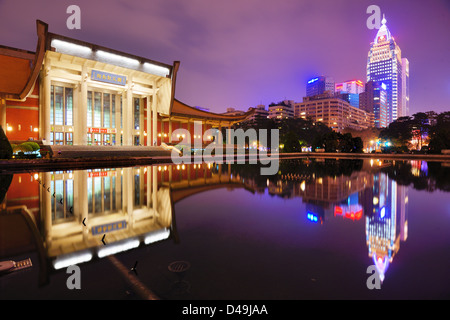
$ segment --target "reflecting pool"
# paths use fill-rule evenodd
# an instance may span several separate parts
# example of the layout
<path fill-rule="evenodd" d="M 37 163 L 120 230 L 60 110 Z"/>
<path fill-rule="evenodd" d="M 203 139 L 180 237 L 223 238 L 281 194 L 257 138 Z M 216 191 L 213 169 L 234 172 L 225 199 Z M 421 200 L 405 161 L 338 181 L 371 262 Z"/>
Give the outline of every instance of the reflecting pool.
<path fill-rule="evenodd" d="M 248 299 L 269 300 L 325 299 L 450 299 L 450 201 L 450 164 L 426 161 L 308 159 L 281 160 L 278 175 L 261 177 L 258 165 L 208 163 L 185 165 L 160 165 L 45 172 L 3 172 L 0 177 L 0 299 L 145 299 L 150 294 L 158 299 L 171 300 L 199 300 Z M 20 269 L 8 267 L 7 261 L 32 263 Z M 67 269 L 74 265 L 79 267 L 78 279 Z"/>

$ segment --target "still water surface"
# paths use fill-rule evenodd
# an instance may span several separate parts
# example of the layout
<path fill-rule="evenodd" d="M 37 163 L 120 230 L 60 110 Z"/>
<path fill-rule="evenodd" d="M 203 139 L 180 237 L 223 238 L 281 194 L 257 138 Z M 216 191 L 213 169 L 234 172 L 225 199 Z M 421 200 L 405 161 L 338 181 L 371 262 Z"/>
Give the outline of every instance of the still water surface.
<path fill-rule="evenodd" d="M 143 296 L 136 285 L 151 292 L 161 299 L 273 299 L 450 299 L 450 167 L 448 163 L 417 161 L 306 159 L 282 160 L 277 176 L 260 176 L 257 165 L 204 164 L 184 166 L 164 165 L 50 172 L 25 172 L 1 175 L 0 261 L 31 259 L 33 267 L 0 274 L 0 299 L 139 299 Z M 67 266 L 79 265 L 81 289 L 68 289 Z M 374 285 L 379 278 L 380 288 L 368 289 L 367 281 Z M 376 266 L 376 273 L 368 272 L 369 266 Z"/>

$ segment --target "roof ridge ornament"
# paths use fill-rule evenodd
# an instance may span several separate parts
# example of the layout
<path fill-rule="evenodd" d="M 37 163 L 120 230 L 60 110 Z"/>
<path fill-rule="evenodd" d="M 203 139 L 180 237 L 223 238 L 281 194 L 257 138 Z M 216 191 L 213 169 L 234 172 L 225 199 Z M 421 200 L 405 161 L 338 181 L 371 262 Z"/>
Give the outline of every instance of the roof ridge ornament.
<path fill-rule="evenodd" d="M 384 26 L 385 25 L 387 21 L 385 17 L 385 15 L 383 12 L 383 18 L 381 22 Z"/>

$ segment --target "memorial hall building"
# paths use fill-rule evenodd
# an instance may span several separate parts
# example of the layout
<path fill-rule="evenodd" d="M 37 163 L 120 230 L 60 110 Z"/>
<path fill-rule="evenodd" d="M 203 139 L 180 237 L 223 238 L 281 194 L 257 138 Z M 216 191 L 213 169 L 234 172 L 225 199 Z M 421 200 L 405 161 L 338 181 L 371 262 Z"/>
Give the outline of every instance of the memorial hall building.
<path fill-rule="evenodd" d="M 32 52 L 0 45 L 0 124 L 11 142 L 16 141 L 35 140 L 48 145 L 85 145 L 158 146 L 162 143 L 176 144 L 182 137 L 172 135 L 173 130 L 183 128 L 193 132 L 194 123 L 202 123 L 202 133 L 211 128 L 229 127 L 235 123 L 243 121 L 252 111 L 239 116 L 214 113 L 186 105 L 175 98 L 175 90 L 179 61 L 168 64 L 133 55 L 49 32 L 47 24 L 38 20 L 36 24 L 37 28 L 37 42 L 36 51 Z M 203 136 L 191 134 L 192 140 L 205 138 Z"/>

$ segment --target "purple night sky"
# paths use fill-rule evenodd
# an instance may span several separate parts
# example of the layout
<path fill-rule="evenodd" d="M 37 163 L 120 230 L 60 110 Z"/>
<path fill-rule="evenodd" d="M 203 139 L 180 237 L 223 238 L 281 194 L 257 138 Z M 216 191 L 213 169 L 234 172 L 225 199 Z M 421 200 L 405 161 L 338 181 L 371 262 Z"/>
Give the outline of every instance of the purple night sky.
<path fill-rule="evenodd" d="M 368 5 L 377 4 L 386 17 L 387 25 L 406 58 L 410 60 L 410 113 L 433 110 L 439 112 L 450 110 L 450 36 L 450 2 L 446 0 L 418 1 L 346 0 L 342 1 L 260 0 L 116 0 L 73 0 L 69 1 L 27 0 L 0 0 L 0 45 L 35 51 L 37 42 L 35 21 L 39 19 L 49 24 L 49 31 L 170 64 L 175 60 L 181 61 L 175 97 L 189 105 L 206 107 L 215 112 L 225 112 L 228 106 L 243 110 L 258 104 L 266 105 L 286 99 L 300 102 L 305 94 L 306 80 L 321 74 L 331 76 L 338 82 L 353 79 L 365 80 L 366 61 L 370 43 L 376 35 L 376 29 L 369 30 L 365 24 L 369 16 L 366 12 Z M 81 8 L 81 30 L 68 30 L 66 8 L 74 3 Z"/>

